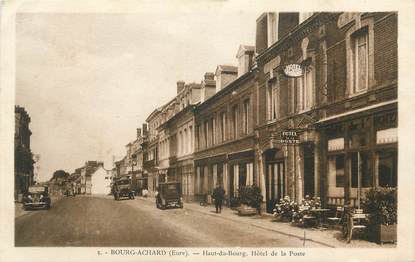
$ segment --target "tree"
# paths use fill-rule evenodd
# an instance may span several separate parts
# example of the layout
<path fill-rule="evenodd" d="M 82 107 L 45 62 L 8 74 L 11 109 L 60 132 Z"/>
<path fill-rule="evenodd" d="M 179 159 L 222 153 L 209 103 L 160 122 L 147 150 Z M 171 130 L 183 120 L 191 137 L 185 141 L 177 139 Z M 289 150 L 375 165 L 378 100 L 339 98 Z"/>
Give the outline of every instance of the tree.
<path fill-rule="evenodd" d="M 64 179 L 68 177 L 70 174 L 67 172 L 63 170 L 58 170 L 54 172 L 52 178 L 50 180 Z"/>

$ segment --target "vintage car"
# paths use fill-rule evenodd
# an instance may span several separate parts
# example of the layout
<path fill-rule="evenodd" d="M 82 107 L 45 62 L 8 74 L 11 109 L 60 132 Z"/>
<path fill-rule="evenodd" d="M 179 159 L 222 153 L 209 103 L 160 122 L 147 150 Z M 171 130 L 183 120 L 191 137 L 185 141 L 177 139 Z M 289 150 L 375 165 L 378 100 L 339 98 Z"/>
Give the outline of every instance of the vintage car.
<path fill-rule="evenodd" d="M 181 196 L 181 184 L 177 182 L 167 182 L 165 183 L 160 183 L 159 186 L 158 192 L 156 195 L 156 207 L 158 208 L 165 209 L 168 207 L 178 207 L 183 208 L 183 200 Z"/>
<path fill-rule="evenodd" d="M 132 187 L 132 182 L 130 178 L 128 177 L 122 177 L 114 180 L 112 191 L 114 196 L 115 201 L 116 200 L 120 200 L 121 198 L 125 198 L 134 199 L 135 197 L 135 192 Z"/>
<path fill-rule="evenodd" d="M 31 186 L 29 187 L 27 192 L 24 194 L 23 199 L 23 208 L 26 210 L 30 209 L 39 208 L 49 209 L 51 206 L 51 200 L 49 196 L 48 189 L 48 187 L 44 186 L 40 186 L 36 185 L 38 186 Z"/>

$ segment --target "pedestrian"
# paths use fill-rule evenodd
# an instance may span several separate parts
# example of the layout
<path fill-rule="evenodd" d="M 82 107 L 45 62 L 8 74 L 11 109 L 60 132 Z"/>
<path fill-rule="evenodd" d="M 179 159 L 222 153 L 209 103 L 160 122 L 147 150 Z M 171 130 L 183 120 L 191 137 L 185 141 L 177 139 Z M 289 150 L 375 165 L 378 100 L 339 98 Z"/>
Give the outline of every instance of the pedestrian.
<path fill-rule="evenodd" d="M 213 192 L 213 196 L 215 203 L 216 213 L 221 213 L 223 198 L 224 200 L 225 193 L 224 189 L 218 184 L 214 190 Z"/>

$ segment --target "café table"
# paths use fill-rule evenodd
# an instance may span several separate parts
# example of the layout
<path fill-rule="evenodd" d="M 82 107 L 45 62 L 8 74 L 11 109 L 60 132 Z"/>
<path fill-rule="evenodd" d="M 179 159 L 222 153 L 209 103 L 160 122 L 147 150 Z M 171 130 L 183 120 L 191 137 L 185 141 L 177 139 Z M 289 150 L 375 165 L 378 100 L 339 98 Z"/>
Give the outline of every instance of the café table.
<path fill-rule="evenodd" d="M 310 212 L 317 214 L 318 218 L 318 227 L 321 228 L 322 228 L 323 221 L 323 217 L 325 217 L 325 213 L 329 211 L 330 211 L 330 209 L 320 208 L 313 208 L 315 209 L 310 209 Z"/>

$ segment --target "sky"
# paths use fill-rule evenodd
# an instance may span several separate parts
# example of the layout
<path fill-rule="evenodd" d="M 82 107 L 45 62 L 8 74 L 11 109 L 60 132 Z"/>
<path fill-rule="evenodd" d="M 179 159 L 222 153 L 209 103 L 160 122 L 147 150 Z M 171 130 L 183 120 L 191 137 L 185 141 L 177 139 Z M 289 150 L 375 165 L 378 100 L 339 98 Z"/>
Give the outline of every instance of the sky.
<path fill-rule="evenodd" d="M 125 145 L 135 139 L 136 131 L 154 109 L 166 103 L 176 95 L 176 81 L 181 80 L 188 82 L 200 82 L 205 72 L 214 72 L 218 64 L 237 64 L 235 56 L 240 44 L 254 45 L 255 39 L 255 20 L 262 13 L 255 11 L 236 10 L 232 12 L 222 9 L 220 0 L 216 6 L 189 10 L 173 9 L 169 7 L 157 9 L 150 12 L 109 13 L 45 12 L 19 12 L 16 17 L 16 104 L 25 107 L 31 118 L 30 128 L 32 132 L 31 141 L 32 153 L 40 155 L 39 167 L 40 181 L 48 180 L 55 170 L 62 169 L 68 172 L 72 172 L 89 160 L 104 161 L 107 169 L 112 168 L 112 158 L 120 159 L 125 153 Z"/>

